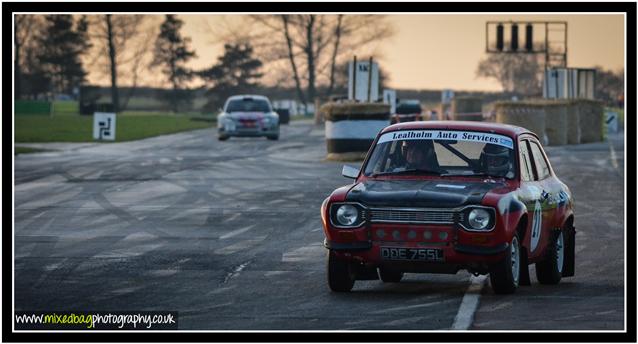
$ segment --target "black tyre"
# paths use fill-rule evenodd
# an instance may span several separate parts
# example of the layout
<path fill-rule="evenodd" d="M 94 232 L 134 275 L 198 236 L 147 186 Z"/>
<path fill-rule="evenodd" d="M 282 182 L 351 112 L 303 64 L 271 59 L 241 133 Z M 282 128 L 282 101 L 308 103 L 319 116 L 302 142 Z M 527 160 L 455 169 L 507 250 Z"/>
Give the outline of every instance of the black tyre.
<path fill-rule="evenodd" d="M 509 294 L 515 292 L 519 285 L 520 276 L 521 252 L 520 254 L 521 247 L 519 241 L 518 234 L 515 234 L 509 246 L 508 253 L 500 262 L 492 266 L 490 270 L 490 280 L 493 291 L 497 294 Z"/>
<path fill-rule="evenodd" d="M 333 251 L 328 252 L 327 273 L 328 283 L 331 290 L 335 292 L 349 292 L 353 288 L 355 280 L 353 272 L 350 268 L 350 264 L 346 261 L 341 260 L 337 258 Z"/>
<path fill-rule="evenodd" d="M 555 232 L 552 239 L 548 245 L 544 260 L 536 263 L 536 276 L 540 284 L 558 284 L 561 280 L 565 259 L 565 238 L 562 230 Z"/>
<path fill-rule="evenodd" d="M 229 139 L 229 136 L 221 135 L 219 135 L 218 138 L 219 141 L 225 141 Z"/>
<path fill-rule="evenodd" d="M 267 136 L 267 139 L 270 140 L 277 140 L 279 139 L 279 135 L 274 135 L 276 136 Z"/>
<path fill-rule="evenodd" d="M 404 274 L 403 272 L 381 268 L 379 268 L 379 276 L 381 280 L 385 283 L 396 283 L 400 282 Z"/>

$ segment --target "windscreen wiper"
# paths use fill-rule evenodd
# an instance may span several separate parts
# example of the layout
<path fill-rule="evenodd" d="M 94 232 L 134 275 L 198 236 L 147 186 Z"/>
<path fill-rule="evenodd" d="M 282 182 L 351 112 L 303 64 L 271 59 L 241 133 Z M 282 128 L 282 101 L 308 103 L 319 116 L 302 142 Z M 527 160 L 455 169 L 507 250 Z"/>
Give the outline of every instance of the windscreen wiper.
<path fill-rule="evenodd" d="M 428 169 L 405 169 L 407 170 L 393 171 L 389 171 L 372 174 L 371 177 L 374 177 L 386 175 L 392 175 L 413 174 L 422 174 L 441 175 L 441 171 Z"/>
<path fill-rule="evenodd" d="M 451 173 L 441 174 L 441 176 L 478 176 L 487 177 L 502 178 L 506 178 L 503 176 L 501 176 L 487 173 L 483 172 L 479 172 L 477 173 L 470 173 L 472 174 L 464 173 Z"/>

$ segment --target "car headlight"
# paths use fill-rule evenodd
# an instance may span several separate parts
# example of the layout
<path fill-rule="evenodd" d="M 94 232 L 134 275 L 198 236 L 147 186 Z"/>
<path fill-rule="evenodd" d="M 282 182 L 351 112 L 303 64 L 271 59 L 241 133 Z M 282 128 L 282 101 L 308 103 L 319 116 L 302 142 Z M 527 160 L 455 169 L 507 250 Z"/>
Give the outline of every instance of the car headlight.
<path fill-rule="evenodd" d="M 475 208 L 469 212 L 468 217 L 468 223 L 472 229 L 481 230 L 486 229 L 490 223 L 491 217 L 489 212 L 484 209 L 480 208 Z"/>
<path fill-rule="evenodd" d="M 351 205 L 346 204 L 340 206 L 337 210 L 336 217 L 338 223 L 345 226 L 350 226 L 356 223 L 359 215 L 358 211 L 355 207 Z"/>
<path fill-rule="evenodd" d="M 353 228 L 357 227 L 361 225 L 363 221 L 363 211 L 359 205 L 355 204 L 349 204 L 333 204 L 330 211 L 331 223 L 336 227 L 349 227 Z"/>

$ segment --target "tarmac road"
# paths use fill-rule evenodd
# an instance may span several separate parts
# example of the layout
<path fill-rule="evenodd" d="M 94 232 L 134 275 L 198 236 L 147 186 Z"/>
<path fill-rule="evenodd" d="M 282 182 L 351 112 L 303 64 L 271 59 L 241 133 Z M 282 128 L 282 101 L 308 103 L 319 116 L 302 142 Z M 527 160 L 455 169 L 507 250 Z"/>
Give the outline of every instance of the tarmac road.
<path fill-rule="evenodd" d="M 477 312 L 466 304 L 470 275 L 463 271 L 455 275 L 407 274 L 400 284 L 384 284 L 379 281 L 358 281 L 352 293 L 336 294 L 329 291 L 325 275 L 325 254 L 319 211 L 322 200 L 335 188 L 351 181 L 340 176 L 341 163 L 326 162 L 323 130 L 306 121 L 295 121 L 283 127 L 280 141 L 269 141 L 264 138 L 233 138 L 225 142 L 217 141 L 212 128 L 125 143 L 32 145 L 61 151 L 21 155 L 15 158 L 15 310 L 70 311 L 178 311 L 180 329 L 223 330 L 446 330 L 459 328 L 459 318 L 469 319 L 472 330 L 521 329 L 622 329 L 624 320 L 623 175 L 623 145 L 619 135 L 613 143 L 618 168 L 614 168 L 608 142 L 550 148 L 548 154 L 559 177 L 569 185 L 575 195 L 578 257 L 576 277 L 563 280 L 558 286 L 542 286 L 535 282 L 510 296 L 495 296 L 488 284 L 483 287 Z"/>

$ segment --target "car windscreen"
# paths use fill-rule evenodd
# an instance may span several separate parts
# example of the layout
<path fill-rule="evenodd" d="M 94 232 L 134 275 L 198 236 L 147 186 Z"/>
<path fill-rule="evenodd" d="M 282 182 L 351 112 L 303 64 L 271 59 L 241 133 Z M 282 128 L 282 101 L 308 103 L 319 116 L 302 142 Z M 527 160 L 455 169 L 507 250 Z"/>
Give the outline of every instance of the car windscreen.
<path fill-rule="evenodd" d="M 422 110 L 419 104 L 398 104 L 396 108 L 396 114 L 419 114 L 423 111 Z"/>
<path fill-rule="evenodd" d="M 270 112 L 270 108 L 269 103 L 265 100 L 261 99 L 247 98 L 242 99 L 237 99 L 229 101 L 226 108 L 226 112 L 230 113 L 233 112 Z"/>
<path fill-rule="evenodd" d="M 516 176 L 516 162 L 512 139 L 507 136 L 489 133 L 466 131 L 436 130 L 407 130 L 384 133 L 378 140 L 364 168 L 364 175 L 369 176 L 400 174 L 420 174 L 474 176 L 488 176 L 512 179 Z"/>

